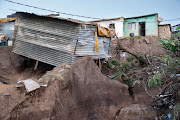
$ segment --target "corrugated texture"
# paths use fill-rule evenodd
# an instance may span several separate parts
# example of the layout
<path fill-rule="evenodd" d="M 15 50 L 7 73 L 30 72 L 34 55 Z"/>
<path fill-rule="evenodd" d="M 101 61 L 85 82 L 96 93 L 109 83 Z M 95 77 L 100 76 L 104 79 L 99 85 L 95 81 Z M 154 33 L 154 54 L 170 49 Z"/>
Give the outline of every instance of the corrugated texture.
<path fill-rule="evenodd" d="M 54 19 L 50 19 L 42 17 L 35 17 L 37 16 L 32 17 L 32 14 L 29 18 L 28 15 L 24 15 L 19 17 L 19 21 L 18 30 L 16 37 L 15 46 L 13 50 L 14 53 L 22 55 L 26 57 L 30 58 L 46 63 L 56 66 L 64 62 L 68 62 L 70 65 L 72 62 L 72 55 L 74 52 L 75 47 L 78 36 L 79 30 L 79 24 L 77 24 L 70 22 Z"/>
<path fill-rule="evenodd" d="M 69 19 L 64 18 L 60 17 L 56 17 L 49 15 L 38 15 L 33 13 L 23 12 L 15 12 L 17 13 L 13 15 L 16 16 L 22 16 L 20 15 L 31 17 L 35 17 L 33 16 L 37 17 L 41 18 L 39 17 L 44 18 L 45 18 L 57 20 L 62 20 L 68 22 L 79 24 L 83 23 L 83 21 L 72 19 L 69 18 Z"/>
<path fill-rule="evenodd" d="M 70 22 L 65 20 L 57 19 L 49 17 L 34 15 L 35 14 L 19 13 L 18 26 L 18 31 L 16 37 L 15 46 L 13 50 L 13 52 L 23 56 L 43 62 L 49 64 L 56 66 L 62 63 L 67 62 L 70 64 L 76 60 L 80 59 L 84 56 L 92 56 L 92 57 L 97 59 L 99 57 L 97 52 L 94 51 L 95 43 L 95 32 L 97 32 L 97 26 L 95 25 L 90 25 L 78 24 L 74 22 Z M 110 54 L 110 38 L 102 37 L 98 37 L 99 45 L 99 53 L 101 58 L 107 58 L 107 54 Z"/>
<path fill-rule="evenodd" d="M 78 38 L 78 42 L 76 48 L 75 55 L 78 56 L 94 56 L 92 57 L 98 56 L 98 52 L 95 52 L 95 33 L 97 30 L 97 26 L 88 25 L 88 26 L 81 27 L 79 34 L 80 34 Z M 110 54 L 110 44 L 111 40 L 110 38 L 102 37 L 98 37 L 99 51 L 100 56 L 103 58 L 108 54 Z"/>

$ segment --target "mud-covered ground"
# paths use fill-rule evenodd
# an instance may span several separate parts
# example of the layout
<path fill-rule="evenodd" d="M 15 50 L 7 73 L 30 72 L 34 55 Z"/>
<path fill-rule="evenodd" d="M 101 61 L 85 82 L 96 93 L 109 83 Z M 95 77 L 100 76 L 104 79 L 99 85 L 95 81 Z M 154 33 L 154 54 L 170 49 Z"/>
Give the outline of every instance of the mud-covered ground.
<path fill-rule="evenodd" d="M 139 61 L 129 55 L 122 61 L 118 58 L 118 60 L 112 63 L 113 58 L 107 62 L 102 64 L 102 69 L 101 71 L 92 58 L 88 57 L 78 61 L 71 65 L 65 63 L 55 67 L 40 62 L 36 72 L 33 68 L 35 64 L 35 61 L 24 57 L 11 54 L 12 47 L 0 47 L 0 72 L 0 79 L 2 83 L 0 83 L 0 120 L 40 120 L 117 120 L 154 120 L 158 113 L 153 109 L 152 104 L 156 97 L 170 81 L 162 82 L 162 85 L 148 87 L 148 77 L 153 76 L 158 71 L 162 70 L 166 65 L 162 60 L 162 56 L 167 54 L 163 48 L 159 48 L 158 53 L 153 49 L 153 55 L 149 54 L 148 57 L 150 64 L 143 66 L 139 66 Z M 41 87 L 29 93 L 28 94 L 24 86 L 18 86 L 17 81 L 28 79 L 29 77 L 40 84 L 47 84 L 47 87 Z M 125 49 L 132 50 L 131 52 L 137 52 L 138 55 L 143 50 L 138 47 L 133 47 L 132 43 L 128 43 L 131 44 Z M 140 44 L 148 44 L 144 39 L 139 40 L 135 39 L 135 45 Z M 117 76 L 113 79 L 108 78 L 107 75 L 115 75 Z M 125 79 L 128 79 L 128 82 L 123 81 L 122 75 L 125 75 Z M 141 55 L 144 55 L 151 48 L 149 46 L 148 50 Z M 152 44 L 154 39 L 152 40 L 148 38 Z M 115 54 L 120 54 L 117 50 Z M 176 74 L 179 74 L 178 70 Z M 168 77 L 166 79 L 171 80 Z M 123 42 L 128 42 L 128 40 Z"/>

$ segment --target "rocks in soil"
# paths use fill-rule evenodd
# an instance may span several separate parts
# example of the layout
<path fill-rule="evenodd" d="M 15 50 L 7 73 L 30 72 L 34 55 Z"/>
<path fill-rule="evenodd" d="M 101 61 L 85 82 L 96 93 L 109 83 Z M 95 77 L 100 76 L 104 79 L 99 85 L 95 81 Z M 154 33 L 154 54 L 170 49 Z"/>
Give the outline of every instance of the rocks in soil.
<path fill-rule="evenodd" d="M 137 104 L 134 104 L 130 105 L 127 107 L 121 109 L 118 117 L 117 120 L 154 120 L 152 119 L 156 117 L 156 113 L 152 110 L 153 109 L 148 107 L 148 106 Z"/>
<path fill-rule="evenodd" d="M 77 62 L 70 67 L 66 64 L 62 64 L 55 68 L 51 71 L 44 75 L 40 80 L 40 82 L 48 83 L 48 87 L 42 87 L 30 93 L 26 93 L 24 86 L 20 88 L 11 87 L 7 89 L 0 93 L 0 101 L 2 101 L 0 107 L 1 110 L 0 115 L 0 119 L 3 120 L 11 119 L 12 120 L 30 120 L 35 119 L 40 120 L 60 120 L 58 119 L 67 120 L 109 120 L 113 119 L 116 113 L 119 109 L 123 108 L 132 103 L 132 100 L 129 94 L 128 90 L 128 86 L 121 83 L 115 80 L 111 80 L 102 74 L 98 67 L 94 62 L 92 58 L 85 58 Z M 4 93 L 9 93 L 9 96 L 4 96 Z"/>

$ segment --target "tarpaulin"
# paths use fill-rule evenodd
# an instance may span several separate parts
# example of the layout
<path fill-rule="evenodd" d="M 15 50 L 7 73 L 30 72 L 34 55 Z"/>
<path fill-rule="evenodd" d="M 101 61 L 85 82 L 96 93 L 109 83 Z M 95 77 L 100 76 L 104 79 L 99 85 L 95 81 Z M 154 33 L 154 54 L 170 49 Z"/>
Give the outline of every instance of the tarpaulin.
<path fill-rule="evenodd" d="M 91 22 L 86 22 L 84 23 L 89 24 L 96 25 L 98 29 L 98 36 L 105 37 L 103 36 L 107 37 L 111 37 L 111 34 L 109 29 L 98 25 L 98 24 Z"/>
<path fill-rule="evenodd" d="M 107 28 L 99 26 L 97 26 L 98 28 L 98 35 L 100 36 L 111 37 L 110 30 Z"/>

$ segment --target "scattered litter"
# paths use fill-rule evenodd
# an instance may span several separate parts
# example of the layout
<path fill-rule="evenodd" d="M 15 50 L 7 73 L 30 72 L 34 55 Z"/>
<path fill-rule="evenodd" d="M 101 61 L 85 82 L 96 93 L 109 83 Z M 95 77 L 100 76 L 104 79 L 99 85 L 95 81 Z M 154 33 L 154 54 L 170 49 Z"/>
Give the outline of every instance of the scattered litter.
<path fill-rule="evenodd" d="M 125 52 L 123 52 L 119 55 L 123 58 L 125 58 Z"/>
<path fill-rule="evenodd" d="M 10 94 L 12 93 L 6 93 L 3 95 L 8 96 L 12 95 Z"/>
<path fill-rule="evenodd" d="M 116 77 L 116 75 L 107 75 L 108 78 L 112 79 Z"/>

